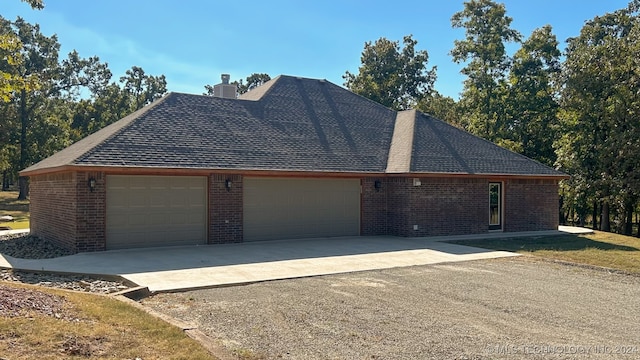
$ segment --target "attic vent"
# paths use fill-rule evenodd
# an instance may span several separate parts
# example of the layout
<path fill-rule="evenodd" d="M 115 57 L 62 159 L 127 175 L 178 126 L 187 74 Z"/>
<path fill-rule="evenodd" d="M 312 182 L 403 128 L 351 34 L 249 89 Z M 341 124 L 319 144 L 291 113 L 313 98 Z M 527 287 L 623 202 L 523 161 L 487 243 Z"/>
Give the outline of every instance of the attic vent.
<path fill-rule="evenodd" d="M 213 96 L 222 98 L 235 99 L 237 96 L 237 88 L 235 84 L 229 84 L 230 78 L 230 74 L 222 74 L 221 77 L 222 83 L 214 85 L 214 89 Z"/>

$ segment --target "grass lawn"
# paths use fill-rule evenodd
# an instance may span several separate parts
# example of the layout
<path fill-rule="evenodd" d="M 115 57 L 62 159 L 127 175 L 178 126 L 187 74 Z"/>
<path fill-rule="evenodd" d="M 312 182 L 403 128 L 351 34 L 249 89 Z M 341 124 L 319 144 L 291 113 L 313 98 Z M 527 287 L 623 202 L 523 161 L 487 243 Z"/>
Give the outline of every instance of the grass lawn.
<path fill-rule="evenodd" d="M 142 310 L 110 297 L 31 286 L 13 283 L 0 282 L 0 289 L 5 290 L 0 309 L 0 357 L 10 359 L 65 359 L 69 358 L 88 359 L 216 359 L 196 341 L 190 338 L 180 329 L 148 314 Z M 16 301 L 7 300 L 7 291 L 16 293 Z M 17 316 L 13 310 L 27 304 Z M 55 311 L 47 311 L 53 307 Z"/>
<path fill-rule="evenodd" d="M 8 215 L 13 216 L 15 221 L 11 222 L 0 222 L 0 227 L 9 227 L 14 230 L 21 229 L 29 229 L 29 200 L 16 200 L 18 196 L 18 192 L 14 191 L 0 191 L 0 216 Z"/>
<path fill-rule="evenodd" d="M 627 236 L 611 233 L 596 231 L 592 234 L 580 235 L 569 235 L 538 237 L 480 240 L 473 240 L 457 241 L 454 243 L 490 249 L 509 251 L 552 259 L 610 268 L 640 275 L 640 238 Z"/>

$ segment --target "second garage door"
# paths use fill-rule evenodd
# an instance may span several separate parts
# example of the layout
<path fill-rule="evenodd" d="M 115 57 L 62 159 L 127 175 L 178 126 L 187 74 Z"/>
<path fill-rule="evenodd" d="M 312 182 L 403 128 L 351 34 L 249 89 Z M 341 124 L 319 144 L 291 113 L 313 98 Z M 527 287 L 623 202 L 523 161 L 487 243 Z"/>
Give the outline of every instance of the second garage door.
<path fill-rule="evenodd" d="M 202 244 L 206 243 L 207 198 L 206 191 L 206 177 L 184 176 L 132 176 L 108 175 L 106 179 L 107 189 L 106 205 L 107 209 L 106 231 L 107 249 Z"/>
<path fill-rule="evenodd" d="M 244 193 L 243 198 L 243 229 L 245 241 L 344 236 L 358 236 L 360 231 L 360 179 L 303 179 L 281 178 L 245 178 L 243 182 Z"/>

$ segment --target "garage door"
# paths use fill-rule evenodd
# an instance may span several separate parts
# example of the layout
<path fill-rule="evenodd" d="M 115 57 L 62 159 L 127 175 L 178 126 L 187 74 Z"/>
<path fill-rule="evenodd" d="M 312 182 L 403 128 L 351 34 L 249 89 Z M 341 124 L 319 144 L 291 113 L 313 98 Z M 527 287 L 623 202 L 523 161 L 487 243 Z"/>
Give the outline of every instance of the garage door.
<path fill-rule="evenodd" d="M 109 175 L 106 179 L 107 185 L 106 204 L 107 210 L 106 231 L 107 249 L 202 244 L 206 243 L 207 206 L 206 177 L 166 176 L 123 176 Z"/>
<path fill-rule="evenodd" d="M 244 193 L 243 200 L 244 211 L 243 215 L 244 229 L 244 241 L 342 236 L 359 236 L 360 224 L 360 179 L 300 179 L 278 178 L 245 178 L 243 182 Z"/>

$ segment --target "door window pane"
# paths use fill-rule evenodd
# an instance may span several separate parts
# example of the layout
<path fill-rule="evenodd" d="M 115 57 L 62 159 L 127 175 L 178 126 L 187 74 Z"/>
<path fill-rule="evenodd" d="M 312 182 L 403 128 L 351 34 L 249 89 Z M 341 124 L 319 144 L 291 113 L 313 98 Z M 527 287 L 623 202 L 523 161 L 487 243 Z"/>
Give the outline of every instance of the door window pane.
<path fill-rule="evenodd" d="M 490 211 L 490 218 L 489 224 L 491 227 L 491 229 L 499 229 L 501 224 L 501 183 L 489 183 Z"/>

